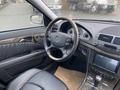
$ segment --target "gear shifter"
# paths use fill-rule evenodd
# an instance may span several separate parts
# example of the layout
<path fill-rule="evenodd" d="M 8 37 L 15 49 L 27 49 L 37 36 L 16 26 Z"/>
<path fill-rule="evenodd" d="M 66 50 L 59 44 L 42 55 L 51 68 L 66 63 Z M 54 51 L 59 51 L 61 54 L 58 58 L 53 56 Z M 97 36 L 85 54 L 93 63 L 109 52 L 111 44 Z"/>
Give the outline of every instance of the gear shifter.
<path fill-rule="evenodd" d="M 98 75 L 96 75 L 94 83 L 95 88 L 96 86 L 97 88 L 102 79 L 102 77 Z"/>

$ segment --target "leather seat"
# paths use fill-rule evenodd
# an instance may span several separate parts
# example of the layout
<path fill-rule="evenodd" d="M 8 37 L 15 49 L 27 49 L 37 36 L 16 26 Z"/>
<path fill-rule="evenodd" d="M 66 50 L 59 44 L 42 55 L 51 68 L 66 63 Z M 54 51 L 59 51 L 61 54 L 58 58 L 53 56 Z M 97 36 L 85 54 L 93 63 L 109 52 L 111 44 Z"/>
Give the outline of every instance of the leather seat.
<path fill-rule="evenodd" d="M 24 73 L 11 82 L 7 89 L 8 90 L 68 90 L 65 84 L 57 78 L 49 73 L 48 72 L 37 69 L 33 69 L 29 70 Z"/>

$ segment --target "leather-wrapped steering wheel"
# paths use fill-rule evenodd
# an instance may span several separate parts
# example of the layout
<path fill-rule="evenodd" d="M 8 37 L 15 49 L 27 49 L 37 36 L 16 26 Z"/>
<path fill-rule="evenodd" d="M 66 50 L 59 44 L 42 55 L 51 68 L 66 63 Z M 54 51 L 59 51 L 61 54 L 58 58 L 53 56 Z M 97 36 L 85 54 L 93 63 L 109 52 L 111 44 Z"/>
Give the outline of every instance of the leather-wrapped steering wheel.
<path fill-rule="evenodd" d="M 78 46 L 79 42 L 79 33 L 78 28 L 74 21 L 73 21 L 70 19 L 64 17 L 60 17 L 54 20 L 48 25 L 45 35 L 44 40 L 44 44 L 45 50 L 48 56 L 52 59 L 59 62 L 61 61 L 68 60 L 75 52 Z M 66 21 L 70 24 L 71 28 L 70 31 L 71 29 L 71 33 L 67 33 L 55 28 L 52 28 L 56 25 L 60 26 L 59 25 L 59 21 L 60 22 L 62 21 Z"/>

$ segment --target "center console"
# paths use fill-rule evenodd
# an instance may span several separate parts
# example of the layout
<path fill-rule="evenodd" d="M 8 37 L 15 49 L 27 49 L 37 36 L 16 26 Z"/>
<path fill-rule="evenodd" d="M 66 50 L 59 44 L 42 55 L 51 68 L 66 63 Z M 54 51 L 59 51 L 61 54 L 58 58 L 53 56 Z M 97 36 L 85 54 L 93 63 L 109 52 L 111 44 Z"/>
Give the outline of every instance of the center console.
<path fill-rule="evenodd" d="M 114 88 L 117 83 L 119 79 L 120 73 L 120 63 L 119 59 L 117 59 L 107 56 L 100 54 L 95 54 L 97 53 L 92 51 L 91 55 L 89 55 L 88 62 L 89 60 L 88 65 L 88 71 L 85 82 L 84 83 L 82 86 L 82 90 L 114 90 Z"/>

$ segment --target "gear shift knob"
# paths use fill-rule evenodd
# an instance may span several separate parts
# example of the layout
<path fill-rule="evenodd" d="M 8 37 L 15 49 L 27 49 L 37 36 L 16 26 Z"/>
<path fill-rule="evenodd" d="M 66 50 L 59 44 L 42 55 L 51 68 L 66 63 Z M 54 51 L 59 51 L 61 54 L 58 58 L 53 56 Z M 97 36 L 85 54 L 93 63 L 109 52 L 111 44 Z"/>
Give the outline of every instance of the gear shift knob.
<path fill-rule="evenodd" d="M 102 77 L 98 75 L 96 75 L 94 83 L 95 88 L 96 86 L 97 88 L 102 79 Z"/>

